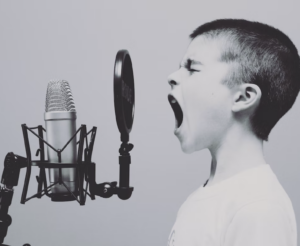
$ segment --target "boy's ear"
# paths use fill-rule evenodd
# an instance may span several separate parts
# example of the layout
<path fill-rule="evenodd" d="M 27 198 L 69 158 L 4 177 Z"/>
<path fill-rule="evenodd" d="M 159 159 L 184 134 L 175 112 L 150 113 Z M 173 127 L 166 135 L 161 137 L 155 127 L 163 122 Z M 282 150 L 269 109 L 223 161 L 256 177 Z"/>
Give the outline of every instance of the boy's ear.
<path fill-rule="evenodd" d="M 244 84 L 239 85 L 234 94 L 234 102 L 232 107 L 232 111 L 237 113 L 239 112 L 251 110 L 251 111 L 254 110 L 259 103 L 262 95 L 260 88 L 257 85 L 253 84 L 244 83 Z"/>

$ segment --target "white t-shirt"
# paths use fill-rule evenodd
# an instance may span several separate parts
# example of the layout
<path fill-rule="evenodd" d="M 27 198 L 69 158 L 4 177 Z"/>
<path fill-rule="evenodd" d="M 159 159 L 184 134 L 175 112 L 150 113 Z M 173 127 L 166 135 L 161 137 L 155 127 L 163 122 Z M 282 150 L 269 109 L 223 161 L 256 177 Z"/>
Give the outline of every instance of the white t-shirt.
<path fill-rule="evenodd" d="M 209 187 L 201 187 L 191 194 L 183 204 L 178 212 L 176 221 L 169 236 L 168 246 L 297 246 L 297 229 L 295 217 L 291 201 L 279 182 L 276 176 L 269 165 L 264 165 L 246 170 L 232 177 L 215 184 Z"/>

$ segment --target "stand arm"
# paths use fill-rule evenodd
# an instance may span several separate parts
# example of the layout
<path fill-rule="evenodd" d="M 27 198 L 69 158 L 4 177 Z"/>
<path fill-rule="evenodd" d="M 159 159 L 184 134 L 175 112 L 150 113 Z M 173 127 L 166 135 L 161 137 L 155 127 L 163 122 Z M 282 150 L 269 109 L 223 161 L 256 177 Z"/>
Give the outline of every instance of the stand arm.
<path fill-rule="evenodd" d="M 4 168 L 1 180 L 1 183 L 4 184 L 4 187 L 0 187 L 0 243 L 2 244 L 7 234 L 8 227 L 11 225 L 12 220 L 8 212 L 9 207 L 11 204 L 13 196 L 13 187 L 18 185 L 19 174 L 21 168 L 26 166 L 26 158 L 19 156 L 15 155 L 11 152 L 6 155 L 4 162 Z"/>
<path fill-rule="evenodd" d="M 5 236 L 6 238 L 8 228 L 10 225 L 12 221 L 11 217 L 8 214 L 8 209 L 11 203 L 13 195 L 13 190 L 6 187 L 2 188 L 1 187 L 0 194 L 0 243 L 3 243 Z"/>

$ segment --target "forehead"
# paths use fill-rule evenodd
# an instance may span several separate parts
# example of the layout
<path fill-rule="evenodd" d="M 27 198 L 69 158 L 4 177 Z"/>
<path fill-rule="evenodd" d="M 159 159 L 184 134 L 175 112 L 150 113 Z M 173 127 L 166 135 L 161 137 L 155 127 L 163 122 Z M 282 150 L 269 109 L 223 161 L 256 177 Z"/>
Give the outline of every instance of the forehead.
<path fill-rule="evenodd" d="M 206 37 L 202 35 L 199 35 L 191 41 L 190 45 L 189 45 L 185 55 L 184 60 L 190 59 L 200 61 L 204 65 L 207 63 L 218 62 L 221 60 L 222 48 L 222 44 L 221 40 Z"/>

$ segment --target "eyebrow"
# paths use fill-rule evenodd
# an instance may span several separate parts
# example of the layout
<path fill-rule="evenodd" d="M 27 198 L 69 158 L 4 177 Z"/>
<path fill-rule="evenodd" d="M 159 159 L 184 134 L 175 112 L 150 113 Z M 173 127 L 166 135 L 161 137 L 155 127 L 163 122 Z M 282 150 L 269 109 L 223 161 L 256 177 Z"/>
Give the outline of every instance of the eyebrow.
<path fill-rule="evenodd" d="M 190 67 L 190 66 L 192 63 L 196 65 L 204 65 L 199 61 L 190 59 L 189 57 L 184 63 L 184 66 Z M 181 62 L 179 65 L 179 69 L 181 66 Z"/>

